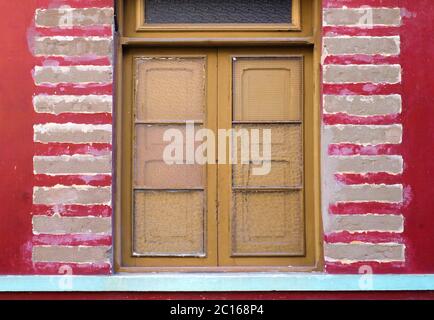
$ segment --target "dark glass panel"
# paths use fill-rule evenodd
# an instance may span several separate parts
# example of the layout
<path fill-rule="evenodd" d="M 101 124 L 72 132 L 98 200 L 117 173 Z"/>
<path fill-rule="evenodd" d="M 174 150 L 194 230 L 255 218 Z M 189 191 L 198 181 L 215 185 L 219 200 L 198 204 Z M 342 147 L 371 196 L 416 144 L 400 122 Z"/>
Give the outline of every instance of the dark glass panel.
<path fill-rule="evenodd" d="M 292 19 L 292 0 L 190 0 L 145 0 L 145 23 L 150 24 L 189 24 L 220 23 L 236 23 L 240 24 L 245 23 L 291 23 Z"/>

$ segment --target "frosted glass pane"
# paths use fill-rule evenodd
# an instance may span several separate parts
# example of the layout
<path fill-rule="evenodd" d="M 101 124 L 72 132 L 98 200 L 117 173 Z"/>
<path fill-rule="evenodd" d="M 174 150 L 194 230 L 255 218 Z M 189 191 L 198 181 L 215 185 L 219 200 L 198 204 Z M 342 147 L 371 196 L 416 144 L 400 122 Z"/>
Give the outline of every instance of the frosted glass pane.
<path fill-rule="evenodd" d="M 258 192 L 234 192 L 233 196 L 232 215 L 232 249 L 233 255 L 238 255 L 259 256 L 263 255 L 272 256 L 301 256 L 305 254 L 305 240 L 304 221 L 302 203 L 302 193 L 298 191 L 284 192 Z"/>
<path fill-rule="evenodd" d="M 213 0 L 145 0 L 145 23 L 151 24 L 162 23 L 166 24 L 177 23 L 184 23 L 188 24 L 193 23 L 276 23 L 290 23 L 292 20 L 292 0 L 221 0 L 217 1 Z"/>
<path fill-rule="evenodd" d="M 251 141 L 250 146 L 251 149 L 255 148 L 259 151 L 259 155 L 263 156 L 264 149 L 262 137 L 262 130 L 271 130 L 271 162 L 269 166 L 269 173 L 262 175 L 258 175 L 253 169 L 262 167 L 265 173 L 266 166 L 262 163 L 258 164 L 254 163 L 246 164 L 241 164 L 240 158 L 233 166 L 233 185 L 239 187 L 270 187 L 274 186 L 285 187 L 301 187 L 303 183 L 303 157 L 302 134 L 302 126 L 297 124 L 287 124 L 283 125 L 271 124 L 265 125 L 237 125 L 234 129 L 246 129 L 250 132 L 253 130 L 260 130 L 260 140 L 257 142 Z M 239 139 L 237 145 L 237 155 L 241 155 L 241 144 Z"/>
<path fill-rule="evenodd" d="M 285 120 L 302 120 L 302 96 L 303 92 L 302 81 L 302 74 L 303 64 L 302 59 L 297 57 L 291 58 L 237 58 L 234 62 L 234 79 L 233 83 L 234 105 L 234 120 L 252 121 Z"/>
<path fill-rule="evenodd" d="M 185 126 L 180 125 L 176 126 L 156 125 L 136 125 L 136 132 L 134 156 L 134 187 L 162 188 L 168 189 L 179 188 L 191 188 L 204 186 L 204 166 L 196 164 L 186 164 L 186 147 L 185 138 L 180 143 L 176 144 L 177 148 L 182 151 L 178 153 L 180 155 L 179 159 L 185 164 L 167 164 L 163 158 L 165 150 L 171 145 L 176 146 L 170 141 L 166 142 L 163 140 L 165 131 L 173 129 L 179 130 L 183 137 L 186 137 Z M 196 129 L 199 130 L 201 127 L 197 125 Z M 174 152 L 169 154 L 175 155 Z"/>
<path fill-rule="evenodd" d="M 204 116 L 205 96 L 205 58 L 175 58 L 140 58 L 136 59 L 136 119 L 142 121 L 192 120 L 202 121 Z"/>
<path fill-rule="evenodd" d="M 135 255 L 164 256 L 178 255 L 205 256 L 204 243 L 204 193 L 200 191 L 184 192 L 157 192 L 153 191 L 147 192 L 136 191 L 134 205 L 134 222 L 133 247 Z"/>

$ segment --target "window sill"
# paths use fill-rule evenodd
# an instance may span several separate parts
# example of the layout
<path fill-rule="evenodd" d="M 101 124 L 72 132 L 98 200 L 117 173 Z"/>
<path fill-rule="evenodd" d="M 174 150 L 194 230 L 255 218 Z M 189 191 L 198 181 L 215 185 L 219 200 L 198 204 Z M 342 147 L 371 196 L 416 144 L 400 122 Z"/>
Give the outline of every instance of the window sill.
<path fill-rule="evenodd" d="M 238 274 L 234 273 L 220 274 L 201 273 L 197 274 L 154 274 L 139 275 L 77 276 L 0 276 L 0 292 L 133 292 L 229 292 L 282 291 L 417 291 L 434 290 L 434 275 L 328 275 L 320 273 L 314 274 L 250 273 Z"/>

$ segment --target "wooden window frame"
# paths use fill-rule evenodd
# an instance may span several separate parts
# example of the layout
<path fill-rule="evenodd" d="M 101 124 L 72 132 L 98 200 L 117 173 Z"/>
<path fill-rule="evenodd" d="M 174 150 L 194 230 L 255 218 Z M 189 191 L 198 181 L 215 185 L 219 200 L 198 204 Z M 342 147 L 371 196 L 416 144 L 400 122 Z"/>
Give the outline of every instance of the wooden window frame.
<path fill-rule="evenodd" d="M 300 23 L 300 31 L 289 30 L 285 31 L 273 30 L 221 30 L 197 31 L 190 29 L 176 30 L 155 30 L 147 29 L 146 32 L 136 30 L 136 20 L 131 21 L 132 7 L 125 8 L 124 1 L 129 2 L 130 5 L 138 0 L 118 1 L 116 6 L 118 27 L 116 38 L 117 46 L 115 79 L 116 85 L 115 128 L 115 162 L 114 208 L 115 212 L 114 219 L 115 228 L 114 237 L 114 268 L 116 272 L 131 272 L 136 273 L 153 272 L 301 272 L 322 271 L 324 266 L 323 257 L 323 245 L 320 194 L 320 78 L 321 40 L 320 36 L 321 24 L 321 0 L 308 0 L 312 11 L 301 10 L 300 22 L 309 20 L 309 23 Z M 309 157 L 304 157 L 308 162 L 311 182 L 309 188 L 311 196 L 309 205 L 312 212 L 310 230 L 313 234 L 312 243 L 314 247 L 313 255 L 308 265 L 304 263 L 295 263 L 290 266 L 272 266 L 262 267 L 258 266 L 200 267 L 193 267 L 189 266 L 177 267 L 168 265 L 156 266 L 148 266 L 135 263 L 125 263 L 123 255 L 123 247 L 122 235 L 126 233 L 122 225 L 122 216 L 128 213 L 124 206 L 125 200 L 122 187 L 125 182 L 125 177 L 123 173 L 125 162 L 122 151 L 125 146 L 125 137 L 122 133 L 125 129 L 125 115 L 123 106 L 127 95 L 124 83 L 124 53 L 128 48 L 143 47 L 156 47 L 163 48 L 168 46 L 173 47 L 221 47 L 232 46 L 292 47 L 309 48 L 312 53 L 312 102 L 309 117 L 309 135 L 311 140 Z M 305 0 L 301 0 L 301 7 L 306 6 Z"/>
<path fill-rule="evenodd" d="M 147 271 L 158 270 L 166 267 L 170 270 L 181 264 L 188 268 L 199 268 L 203 265 L 215 265 L 217 262 L 213 256 L 217 256 L 217 246 L 210 240 L 216 237 L 216 220 L 217 210 L 216 205 L 217 165 L 204 165 L 205 183 L 203 190 L 205 202 L 204 214 L 206 218 L 204 222 L 204 245 L 207 249 L 208 256 L 202 258 L 198 267 L 198 257 L 194 256 L 172 255 L 163 255 L 157 259 L 155 257 L 143 256 L 133 254 L 133 235 L 134 219 L 132 215 L 133 209 L 134 189 L 132 185 L 133 175 L 132 161 L 126 161 L 120 171 L 123 178 L 122 195 L 121 233 L 126 234 L 128 240 L 121 243 L 122 249 L 122 261 L 129 265 L 137 265 L 141 267 L 145 267 Z M 132 159 L 134 144 L 134 108 L 136 95 L 131 93 L 135 92 L 134 79 L 132 72 L 134 73 L 134 60 L 142 56 L 144 51 L 148 57 L 205 58 L 209 67 L 206 72 L 206 105 L 211 107 L 205 109 L 203 125 L 212 130 L 216 131 L 217 127 L 217 101 L 217 55 L 213 55 L 212 49 L 207 48 L 198 50 L 193 48 L 182 48 L 178 50 L 169 48 L 156 49 L 152 48 L 130 48 L 130 54 L 125 55 L 123 81 L 125 93 L 123 97 L 123 104 L 122 113 L 123 117 L 122 128 L 122 134 L 129 143 L 123 141 L 121 151 L 124 156 Z M 154 125 L 162 122 L 141 122 L 145 124 Z M 166 124 L 182 124 L 182 121 L 168 122 Z M 155 191 L 159 188 L 148 188 L 149 191 Z M 174 54 L 175 50 L 179 52 Z"/>
<path fill-rule="evenodd" d="M 218 176 L 219 211 L 224 214 L 219 215 L 219 224 L 218 243 L 230 251 L 225 254 L 220 251 L 219 261 L 233 267 L 241 264 L 257 271 L 284 271 L 289 269 L 281 265 L 288 262 L 293 268 L 311 266 L 315 266 L 315 233 L 312 227 L 315 223 L 314 211 L 311 205 L 314 201 L 314 180 L 311 159 L 311 151 L 315 148 L 312 133 L 314 115 L 312 86 L 313 82 L 312 71 L 313 66 L 312 53 L 309 48 L 294 48 L 282 47 L 274 48 L 259 47 L 255 48 L 232 48 L 219 50 L 219 82 L 218 125 L 219 129 L 231 129 L 236 123 L 252 124 L 256 123 L 265 124 L 279 123 L 285 125 L 296 123 L 302 125 L 303 167 L 303 176 L 301 189 L 303 193 L 303 210 L 305 223 L 305 256 L 286 256 L 271 255 L 266 258 L 268 266 L 257 268 L 258 262 L 264 259 L 254 255 L 237 256 L 232 253 L 231 234 L 232 230 L 231 221 L 232 210 L 231 205 L 235 188 L 233 184 L 232 177 L 233 166 L 229 164 L 219 165 Z M 303 64 L 303 82 L 309 84 L 302 87 L 303 112 L 300 121 L 233 121 L 233 58 L 302 58 Z M 290 190 L 283 187 L 281 189 L 286 191 Z M 274 189 L 270 187 L 263 190 Z M 310 156 L 305 156 L 306 152 Z"/>
<path fill-rule="evenodd" d="M 205 24 L 201 23 L 195 24 L 145 24 L 145 0 L 136 0 L 136 32 L 144 32 L 152 30 L 157 31 L 181 31 L 185 30 L 196 31 L 211 31 L 209 30 L 220 31 L 234 30 L 241 31 L 259 31 L 263 30 L 284 31 L 301 31 L 300 10 L 300 0 L 292 0 L 292 11 L 291 15 L 292 19 L 291 23 L 275 23 L 265 24 L 251 23 L 235 24 L 221 23 Z"/>

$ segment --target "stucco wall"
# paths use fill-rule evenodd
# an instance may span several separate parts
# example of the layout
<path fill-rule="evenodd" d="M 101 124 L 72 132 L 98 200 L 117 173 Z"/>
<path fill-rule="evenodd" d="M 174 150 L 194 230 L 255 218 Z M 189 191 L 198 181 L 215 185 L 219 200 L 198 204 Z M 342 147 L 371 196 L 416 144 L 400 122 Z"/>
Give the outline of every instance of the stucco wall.
<path fill-rule="evenodd" d="M 433 272 L 432 260 L 426 254 L 432 249 L 433 237 L 429 232 L 433 227 L 430 216 L 434 202 L 432 198 L 433 190 L 426 182 L 433 169 L 429 160 L 433 142 L 428 118 L 433 116 L 428 101 L 432 101 L 432 76 L 425 71 L 433 62 L 428 53 L 432 45 L 425 41 L 426 31 L 433 27 L 433 21 L 429 17 L 433 10 L 433 4 L 428 1 L 358 0 L 324 0 L 323 55 L 323 113 L 323 212 L 325 231 L 327 271 L 333 273 L 351 273 L 372 271 L 376 273 Z M 424 128 L 425 136 L 421 133 L 420 128 Z"/>
<path fill-rule="evenodd" d="M 1 28 L 6 45 L 1 54 L 0 66 L 3 76 L 0 80 L 0 143 L 1 149 L 0 220 L 0 274 L 111 274 L 112 261 L 112 138 L 115 131 L 112 126 L 113 62 L 113 0 L 35 0 L 23 2 L 5 2 L 0 4 Z M 429 182 L 434 165 L 430 159 L 433 144 L 432 111 L 434 78 L 431 73 L 433 60 L 427 53 L 434 45 L 426 41 L 433 26 L 434 5 L 428 0 L 415 1 L 405 0 L 323 0 L 323 46 L 322 209 L 325 237 L 326 271 L 332 273 L 355 273 L 362 272 L 389 273 L 434 272 L 434 259 L 430 253 L 434 240 L 434 219 L 430 216 L 434 209 L 434 191 Z"/>

